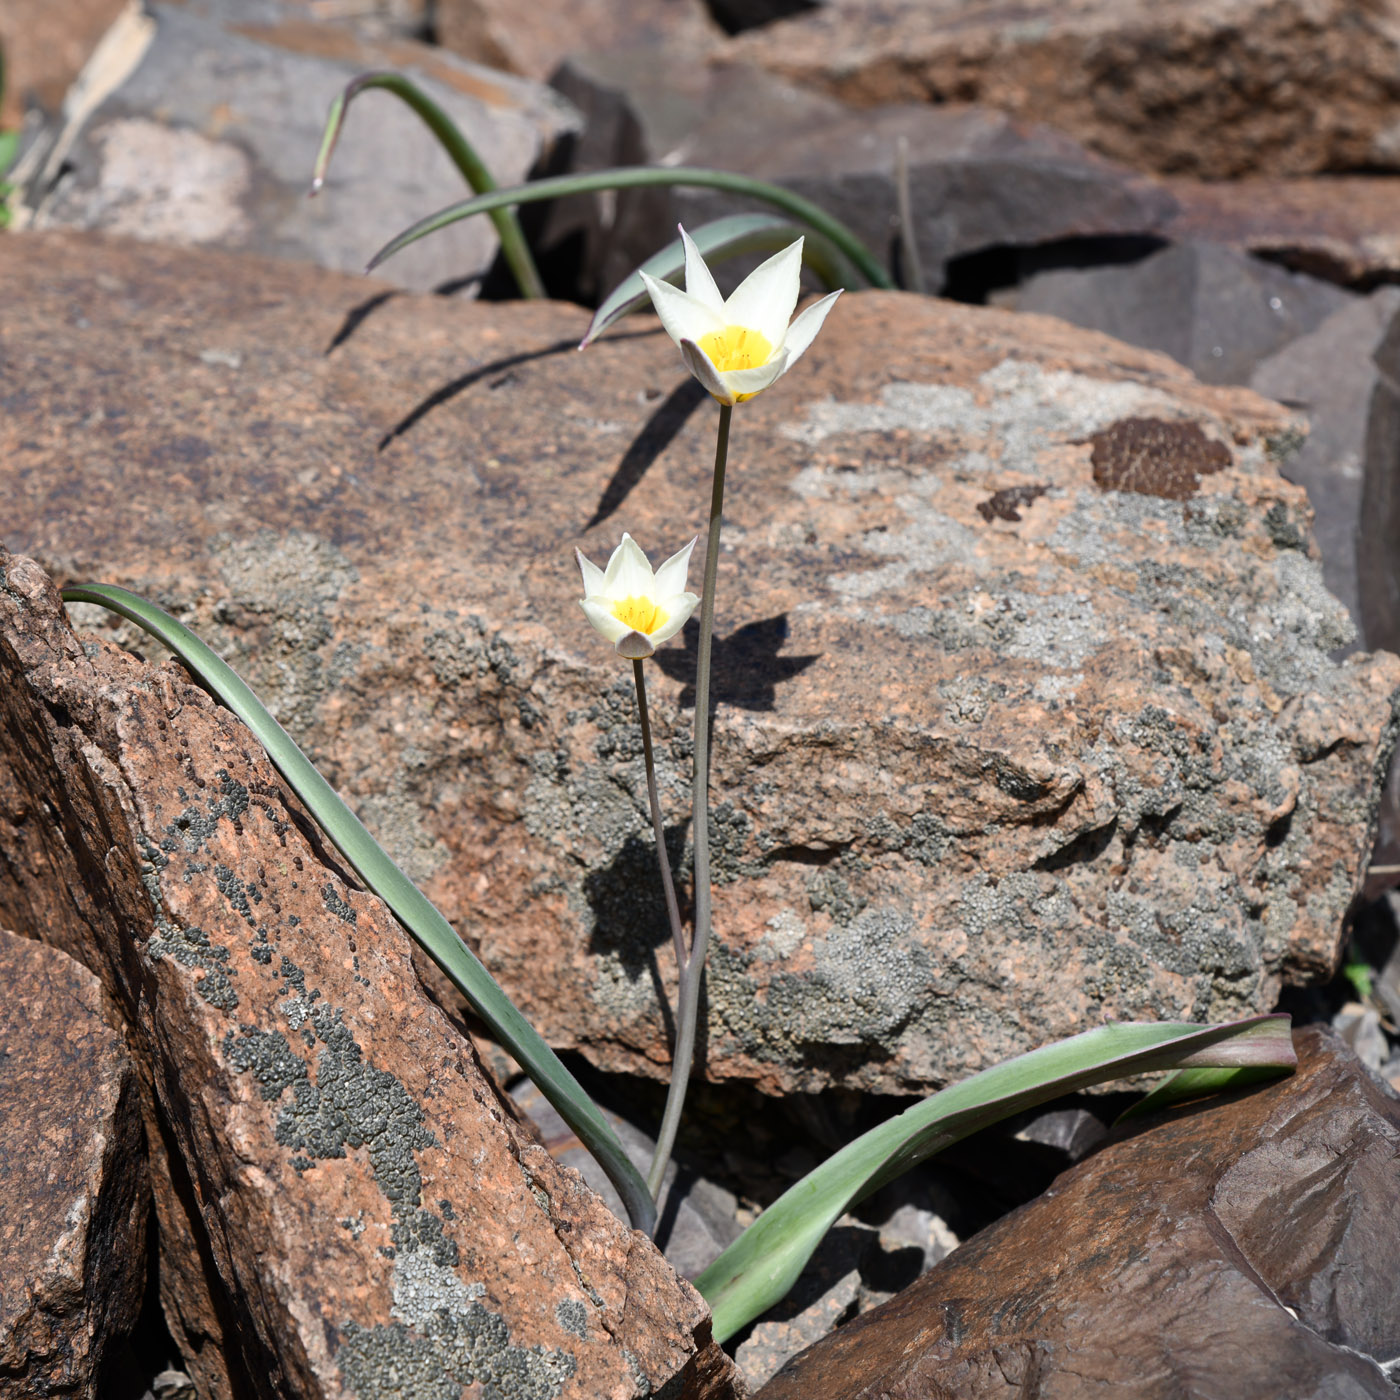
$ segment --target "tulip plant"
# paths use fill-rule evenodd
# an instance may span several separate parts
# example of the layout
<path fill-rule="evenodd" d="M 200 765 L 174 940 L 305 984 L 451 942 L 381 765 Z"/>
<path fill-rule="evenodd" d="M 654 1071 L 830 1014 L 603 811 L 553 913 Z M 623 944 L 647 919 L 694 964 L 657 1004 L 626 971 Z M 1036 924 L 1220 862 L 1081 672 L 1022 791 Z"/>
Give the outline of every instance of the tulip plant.
<path fill-rule="evenodd" d="M 650 1172 L 643 1180 L 599 1109 L 439 912 L 393 862 L 242 680 L 189 630 L 155 606 L 122 589 L 98 584 L 66 589 L 65 600 L 98 603 L 145 628 L 178 656 L 196 680 L 244 721 L 332 843 L 467 998 L 494 1037 L 511 1053 L 608 1173 L 634 1226 L 650 1233 L 656 1222 L 655 1197 L 673 1146 L 691 1071 L 706 950 L 711 932 L 708 789 L 711 650 L 728 446 L 733 408 L 772 386 L 809 348 L 840 292 L 835 289 L 793 318 L 804 261 L 831 286 L 841 265 L 854 266 L 874 287 L 891 285 L 885 273 L 848 230 L 806 200 L 744 177 L 685 169 L 614 171 L 496 191 L 485 168 L 441 111 L 404 80 L 378 73 L 355 81 L 333 108 L 316 174 L 319 183 L 350 98 L 367 87 L 384 87 L 415 108 L 451 152 L 477 196 L 409 229 L 381 251 L 378 261 L 433 229 L 475 213 L 493 213 L 525 295 L 540 289 L 510 206 L 535 198 L 636 184 L 708 184 L 765 198 L 806 226 L 794 241 L 788 223 L 768 215 L 738 215 L 682 236 L 645 263 L 600 305 L 583 344 L 628 311 L 650 301 L 688 369 L 720 406 L 701 595 L 685 588 L 694 539 L 655 570 L 627 533 L 603 569 L 578 553 L 587 619 L 633 668 L 658 863 L 678 966 L 678 1004 L 670 1088 Z M 973 1131 L 1062 1094 L 1120 1077 L 1158 1070 L 1177 1072 L 1146 1101 L 1154 1107 L 1288 1069 L 1295 1063 L 1286 1015 L 1208 1026 L 1178 1022 L 1108 1024 L 1005 1062 L 933 1095 L 844 1147 L 779 1198 L 695 1280 L 713 1310 L 715 1339 L 723 1341 L 784 1296 L 827 1230 L 844 1211 L 928 1156 Z M 644 662 L 699 609 L 693 784 L 694 919 L 686 938 L 665 847 L 646 697 Z M 775 248 L 780 249 L 723 299 L 704 257 Z M 670 284 L 684 274 L 685 290 Z"/>

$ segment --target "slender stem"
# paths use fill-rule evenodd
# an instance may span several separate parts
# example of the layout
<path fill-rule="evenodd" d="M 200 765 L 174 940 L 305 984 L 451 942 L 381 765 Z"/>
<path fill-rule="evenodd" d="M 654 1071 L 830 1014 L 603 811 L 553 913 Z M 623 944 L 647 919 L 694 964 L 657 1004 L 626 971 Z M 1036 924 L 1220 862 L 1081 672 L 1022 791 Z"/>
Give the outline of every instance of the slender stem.
<path fill-rule="evenodd" d="M 672 1075 L 658 1139 L 647 1182 L 656 1196 L 673 1148 L 692 1067 L 704 963 L 711 930 L 711 897 L 708 816 L 709 727 L 711 652 L 725 475 L 732 406 L 721 405 L 717 442 L 704 578 L 701 601 L 695 707 L 693 814 L 695 920 L 693 941 L 680 992 Z"/>
<path fill-rule="evenodd" d="M 901 134 L 896 143 L 895 179 L 897 206 L 900 228 L 903 280 L 908 289 L 922 295 L 926 292 L 913 217 L 908 165 L 908 139 Z"/>
<path fill-rule="evenodd" d="M 686 970 L 687 950 L 665 840 L 665 834 L 655 770 L 654 755 L 646 696 L 643 660 L 638 658 L 633 663 L 649 801 L 658 861 L 679 972 L 683 978 Z"/>
<path fill-rule="evenodd" d="M 423 120 L 476 195 L 493 193 L 498 187 L 488 167 L 447 113 L 420 88 L 401 74 L 390 72 L 370 72 L 353 79 L 332 103 L 314 170 L 310 194 L 316 194 L 323 185 L 326 168 L 339 137 L 350 101 L 361 91 L 379 87 L 399 97 Z M 514 208 L 504 207 L 490 211 L 503 254 L 523 299 L 542 299 L 546 292 Z"/>

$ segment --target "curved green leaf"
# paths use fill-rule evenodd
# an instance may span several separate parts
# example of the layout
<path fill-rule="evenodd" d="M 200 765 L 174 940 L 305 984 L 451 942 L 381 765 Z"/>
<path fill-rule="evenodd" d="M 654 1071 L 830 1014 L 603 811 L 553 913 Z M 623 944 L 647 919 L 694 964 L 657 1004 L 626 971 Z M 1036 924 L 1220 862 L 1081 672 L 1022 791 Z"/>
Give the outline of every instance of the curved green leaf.
<path fill-rule="evenodd" d="M 1286 1014 L 1207 1027 L 1186 1023 L 1118 1023 L 1105 1026 L 1012 1059 L 935 1094 L 841 1149 L 777 1200 L 694 1281 L 712 1308 L 714 1340 L 722 1342 L 785 1295 L 829 1228 L 845 1210 L 924 1159 L 973 1132 L 1024 1109 L 1099 1082 L 1154 1070 L 1201 1066 L 1257 1066 L 1290 1068 L 1296 1064 Z"/>
<path fill-rule="evenodd" d="M 634 1227 L 651 1233 L 656 1209 L 644 1181 L 595 1104 L 439 912 L 387 854 L 241 678 L 187 628 L 155 606 L 124 589 L 104 584 L 64 588 L 63 600 L 96 603 L 141 626 L 176 655 L 198 682 L 246 724 L 322 829 L 369 888 L 385 902 L 405 928 L 460 989 L 500 1043 L 505 1046 L 606 1171 L 622 1199 Z"/>
<path fill-rule="evenodd" d="M 716 188 L 768 202 L 825 236 L 855 267 L 871 286 L 892 291 L 894 284 L 886 271 L 855 233 L 816 204 L 791 190 L 743 175 L 696 167 L 626 167 L 580 174 L 551 177 L 463 200 L 419 221 L 382 247 L 365 269 L 371 270 L 412 242 L 464 218 L 514 205 L 597 191 L 652 186 L 686 186 Z"/>
<path fill-rule="evenodd" d="M 393 72 L 372 72 L 355 77 L 332 102 L 314 168 L 310 192 L 313 196 L 321 190 L 330 159 L 339 138 L 350 102 L 361 92 L 376 87 L 393 93 L 408 105 L 424 122 L 457 167 L 470 188 L 478 195 L 497 190 L 497 185 L 487 166 L 446 112 L 409 79 Z M 505 258 L 523 298 L 532 299 L 545 297 L 543 284 L 516 215 L 511 208 L 503 206 L 490 211 Z"/>
<path fill-rule="evenodd" d="M 1276 1070 L 1263 1066 L 1244 1066 L 1235 1068 L 1200 1068 L 1182 1069 L 1156 1086 L 1140 1100 L 1121 1113 L 1115 1121 L 1115 1125 L 1149 1115 L 1180 1104 L 1266 1081 L 1276 1076 Z"/>
<path fill-rule="evenodd" d="M 839 253 L 822 236 L 794 225 L 790 220 L 767 214 L 738 214 L 712 221 L 688 232 L 708 264 L 713 267 L 718 261 L 752 252 L 772 252 L 787 246 L 800 236 L 804 238 L 803 261 L 814 270 L 829 291 L 842 284 Z M 650 301 L 641 277 L 642 271 L 660 280 L 679 282 L 684 270 L 685 252 L 679 237 L 642 263 L 600 304 L 579 347 L 585 348 L 614 322 Z"/>

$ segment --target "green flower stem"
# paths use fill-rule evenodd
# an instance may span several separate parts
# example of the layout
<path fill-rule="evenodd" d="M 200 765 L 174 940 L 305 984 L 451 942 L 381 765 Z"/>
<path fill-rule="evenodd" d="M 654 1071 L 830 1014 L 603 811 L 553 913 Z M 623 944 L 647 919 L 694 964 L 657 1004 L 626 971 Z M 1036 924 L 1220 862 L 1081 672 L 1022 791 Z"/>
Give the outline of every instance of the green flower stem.
<path fill-rule="evenodd" d="M 693 808 L 695 931 L 680 990 L 671 1081 L 647 1183 L 654 1195 L 658 1191 L 673 1148 L 692 1067 L 704 963 L 711 930 L 711 896 L 708 815 L 709 727 L 711 652 L 725 475 L 732 406 L 721 404 L 701 606 L 695 705 Z"/>
<path fill-rule="evenodd" d="M 323 186 L 326 169 L 339 137 L 350 101 L 361 91 L 380 87 L 398 97 L 418 115 L 452 160 L 475 195 L 489 194 L 499 187 L 482 159 L 446 113 L 412 81 L 394 72 L 370 72 L 354 78 L 332 103 L 314 169 L 310 194 L 315 195 Z M 523 299 L 540 299 L 547 295 L 516 213 L 510 206 L 490 210 L 504 256 Z"/>
<path fill-rule="evenodd" d="M 649 801 L 661 878 L 679 971 L 683 980 L 686 971 L 687 951 L 665 840 L 665 834 L 655 770 L 654 755 L 646 695 L 643 660 L 637 657 L 633 663 Z"/>

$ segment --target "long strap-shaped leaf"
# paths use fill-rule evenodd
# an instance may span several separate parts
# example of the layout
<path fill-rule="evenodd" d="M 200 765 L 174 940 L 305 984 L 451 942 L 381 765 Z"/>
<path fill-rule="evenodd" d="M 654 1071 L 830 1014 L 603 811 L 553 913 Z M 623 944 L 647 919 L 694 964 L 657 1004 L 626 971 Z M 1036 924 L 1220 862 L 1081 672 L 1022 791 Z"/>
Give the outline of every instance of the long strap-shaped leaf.
<path fill-rule="evenodd" d="M 715 1340 L 722 1342 L 787 1294 L 824 1234 L 845 1210 L 919 1162 L 970 1133 L 1031 1106 L 1099 1082 L 1150 1071 L 1198 1066 L 1273 1066 L 1282 1069 L 1296 1065 L 1286 1014 L 1207 1027 L 1186 1023 L 1121 1023 L 1105 1026 L 1012 1059 L 931 1096 L 843 1148 L 780 1197 L 694 1281 L 713 1310 Z"/>
<path fill-rule="evenodd" d="M 497 189 L 497 183 L 483 160 L 448 115 L 422 89 L 401 74 L 390 72 L 370 72 L 354 78 L 331 104 L 313 173 L 310 194 L 315 195 L 321 190 L 330 158 L 339 138 L 350 102 L 362 91 L 377 88 L 391 92 L 412 109 L 435 136 L 468 185 L 477 195 Z M 490 212 L 504 255 L 523 299 L 542 298 L 546 293 L 523 232 L 513 209 L 502 207 Z"/>
<path fill-rule="evenodd" d="M 454 222 L 511 205 L 535 202 L 569 195 L 644 186 L 686 186 L 716 188 L 764 201 L 782 210 L 821 233 L 849 259 L 873 288 L 894 289 L 893 280 L 857 235 L 815 203 L 783 187 L 735 173 L 704 168 L 678 167 L 626 167 L 543 179 L 499 190 L 456 203 L 420 220 L 390 241 L 372 258 L 366 270 L 371 270 L 412 242 Z"/>
<path fill-rule="evenodd" d="M 814 269 L 829 291 L 843 284 L 840 255 L 822 235 L 798 227 L 789 220 L 770 214 L 737 214 L 718 219 L 687 231 L 708 266 L 713 267 L 720 261 L 751 252 L 779 250 L 803 236 L 803 262 Z M 660 280 L 678 282 L 685 269 L 685 249 L 679 237 L 643 262 L 599 306 L 579 347 L 584 349 L 615 321 L 651 301 L 641 277 L 642 271 Z"/>
<path fill-rule="evenodd" d="M 192 632 L 153 604 L 124 589 L 104 584 L 64 588 L 63 600 L 96 603 L 141 626 L 173 652 L 197 680 L 246 724 L 322 829 L 370 889 L 384 901 L 407 930 L 459 988 L 498 1040 L 505 1046 L 602 1166 L 621 1196 L 634 1227 L 651 1233 L 656 1209 L 644 1181 L 595 1104 L 430 901 L 397 866 L 241 678 Z"/>

